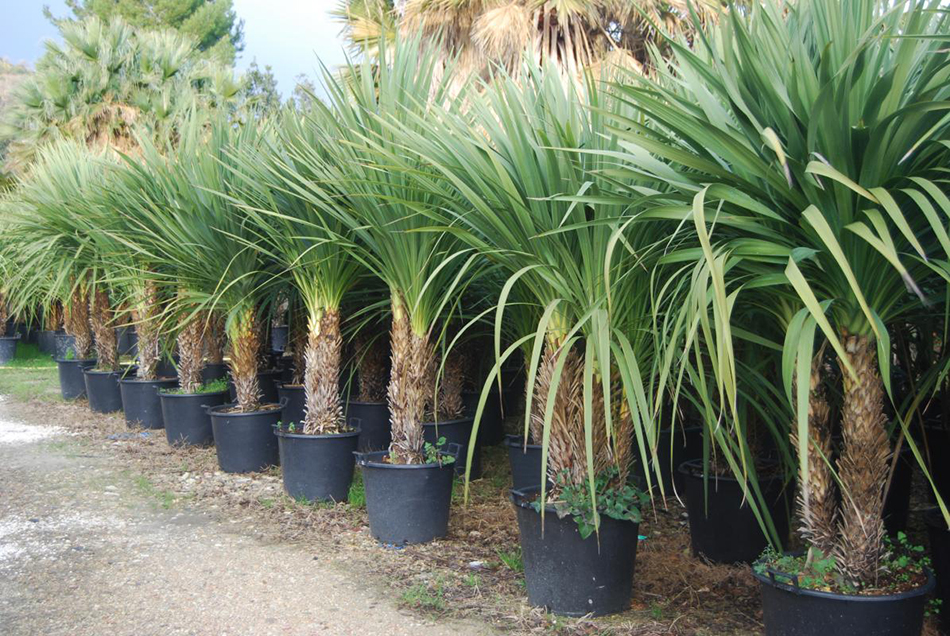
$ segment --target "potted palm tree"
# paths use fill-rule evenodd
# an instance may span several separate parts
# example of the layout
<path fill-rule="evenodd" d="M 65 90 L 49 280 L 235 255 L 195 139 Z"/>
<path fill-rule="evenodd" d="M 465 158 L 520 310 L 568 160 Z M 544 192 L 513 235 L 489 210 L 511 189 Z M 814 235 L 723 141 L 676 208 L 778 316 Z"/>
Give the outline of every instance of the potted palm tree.
<path fill-rule="evenodd" d="M 941 43 L 948 18 L 934 3 L 828 2 L 810 1 L 756 6 L 715 30 L 693 50 L 675 43 L 675 60 L 655 81 L 638 78 L 619 90 L 644 112 L 650 127 L 623 132 L 630 163 L 641 173 L 645 155 L 666 161 L 647 170 L 664 176 L 672 188 L 667 202 L 680 208 L 700 242 L 692 300 L 680 305 L 688 325 L 699 319 L 710 327 L 706 350 L 715 356 L 716 381 L 707 390 L 723 396 L 722 410 L 736 418 L 738 393 L 751 383 L 738 375 L 729 354 L 742 331 L 733 330 L 731 308 L 737 294 L 775 288 L 771 303 L 790 293 L 802 307 L 788 324 L 783 344 L 782 389 L 796 415 L 795 446 L 799 474 L 801 534 L 808 551 L 801 555 L 767 554 L 754 569 L 762 587 L 766 634 L 816 633 L 920 634 L 925 597 L 934 582 L 919 560 L 885 539 L 882 512 L 894 448 L 883 405 L 890 388 L 893 331 L 907 324 L 929 290 L 946 288 L 932 281 L 941 267 L 928 262 L 937 255 L 945 259 L 943 215 L 950 210 L 940 177 L 947 160 L 948 120 L 929 105 L 944 100 L 945 87 L 931 79 L 946 72 L 950 59 Z M 901 437 L 920 462 L 919 448 L 900 417 Z M 831 411 L 828 396 L 840 390 L 841 410 Z M 823 350 L 841 372 L 833 376 Z M 831 432 L 840 425 L 838 449 Z"/>
<path fill-rule="evenodd" d="M 407 170 L 388 172 L 385 168 L 403 149 L 388 130 L 389 124 L 408 127 L 422 135 L 428 128 L 428 117 L 448 98 L 447 83 L 434 78 L 435 59 L 414 40 L 395 45 L 388 65 L 351 67 L 352 78 L 358 74 L 362 81 L 344 81 L 325 72 L 329 103 L 314 103 L 328 143 L 315 152 L 301 153 L 308 172 L 286 174 L 293 190 L 322 212 L 335 216 L 346 231 L 336 238 L 349 254 L 388 287 L 392 319 L 390 336 L 392 368 L 387 391 L 392 433 L 389 449 L 359 454 L 358 462 L 362 470 L 371 532 L 380 541 L 397 544 L 421 543 L 446 534 L 454 471 L 443 450 L 424 440 L 426 405 L 432 398 L 434 387 L 433 365 L 441 318 L 467 283 L 465 273 L 474 266 L 475 255 L 462 249 L 450 232 L 425 230 L 434 199 L 416 187 Z M 419 160 L 414 167 L 431 174 L 431 168 Z M 321 175 L 317 181 L 308 180 L 307 174 Z"/>
<path fill-rule="evenodd" d="M 307 194 L 297 192 L 298 180 L 327 183 L 323 173 L 312 171 L 311 166 L 326 165 L 329 139 L 324 133 L 326 110 L 314 110 L 304 116 L 289 110 L 284 112 L 272 143 L 259 147 L 246 147 L 237 157 L 236 197 L 261 238 L 254 246 L 286 269 L 303 308 L 300 318 L 306 325 L 305 341 L 296 344 L 303 349 L 302 391 L 304 396 L 302 419 L 295 419 L 285 405 L 281 425 L 276 427 L 285 492 L 298 499 L 342 501 L 348 496 L 360 430 L 346 424 L 339 387 L 343 342 L 341 326 L 341 301 L 364 272 L 361 262 L 352 258 L 342 239 L 348 232 L 338 217 L 311 203 Z M 296 176 L 289 180 L 286 175 L 292 173 Z"/>

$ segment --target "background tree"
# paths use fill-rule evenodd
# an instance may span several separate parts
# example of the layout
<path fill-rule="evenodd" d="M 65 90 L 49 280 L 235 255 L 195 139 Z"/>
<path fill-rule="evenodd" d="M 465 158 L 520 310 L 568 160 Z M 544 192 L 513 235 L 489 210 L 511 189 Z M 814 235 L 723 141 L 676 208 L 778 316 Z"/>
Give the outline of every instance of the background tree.
<path fill-rule="evenodd" d="M 233 63 L 237 53 L 243 50 L 243 20 L 238 19 L 231 0 L 66 0 L 66 4 L 78 20 L 94 17 L 107 21 L 118 15 L 134 27 L 149 29 L 171 28 L 195 39 L 199 50 L 207 52 L 216 59 L 226 63 Z M 47 7 L 45 15 L 55 22 Z"/>
<path fill-rule="evenodd" d="M 277 81 L 270 65 L 266 65 L 261 69 L 255 59 L 251 63 L 244 75 L 245 85 L 245 96 L 248 101 L 247 105 L 253 112 L 266 113 L 279 109 L 281 102 L 280 94 L 277 88 Z"/>
<path fill-rule="evenodd" d="M 288 101 L 293 107 L 299 110 L 304 110 L 308 109 L 316 98 L 316 86 L 312 80 L 305 74 L 298 74 L 295 78 L 295 85 L 291 96 Z"/>

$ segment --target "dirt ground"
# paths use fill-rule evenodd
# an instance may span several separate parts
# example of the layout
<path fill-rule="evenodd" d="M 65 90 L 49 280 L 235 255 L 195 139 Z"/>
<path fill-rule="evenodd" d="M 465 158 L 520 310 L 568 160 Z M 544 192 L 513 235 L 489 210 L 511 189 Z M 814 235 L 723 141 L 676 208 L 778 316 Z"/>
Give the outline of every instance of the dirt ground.
<path fill-rule="evenodd" d="M 503 448 L 486 449 L 484 478 L 472 483 L 471 501 L 466 506 L 456 483 L 449 537 L 426 545 L 397 549 L 380 545 L 370 535 L 358 480 L 349 503 L 319 506 L 295 501 L 283 494 L 278 471 L 252 475 L 228 475 L 218 471 L 213 449 L 170 448 L 162 431 L 129 431 L 120 415 L 92 415 L 84 403 L 66 404 L 51 400 L 47 382 L 56 382 L 54 373 L 31 381 L 39 392 L 32 399 L 20 393 L 0 399 L 0 635 L 128 635 L 449 634 L 460 636 L 501 632 L 519 634 L 741 635 L 762 633 L 758 588 L 746 567 L 710 565 L 690 556 L 686 514 L 675 502 L 665 510 L 648 511 L 641 527 L 632 608 L 618 616 L 595 619 L 563 619 L 527 605 L 515 517 L 507 498 L 509 479 Z"/>

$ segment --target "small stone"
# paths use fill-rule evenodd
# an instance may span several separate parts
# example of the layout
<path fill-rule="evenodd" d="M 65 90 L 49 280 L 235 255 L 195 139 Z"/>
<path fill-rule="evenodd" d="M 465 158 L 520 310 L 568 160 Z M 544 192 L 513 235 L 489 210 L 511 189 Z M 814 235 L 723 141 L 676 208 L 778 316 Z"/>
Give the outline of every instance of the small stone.
<path fill-rule="evenodd" d="M 473 561 L 468 563 L 468 567 L 471 569 L 478 570 L 485 569 L 486 565 L 484 561 Z"/>

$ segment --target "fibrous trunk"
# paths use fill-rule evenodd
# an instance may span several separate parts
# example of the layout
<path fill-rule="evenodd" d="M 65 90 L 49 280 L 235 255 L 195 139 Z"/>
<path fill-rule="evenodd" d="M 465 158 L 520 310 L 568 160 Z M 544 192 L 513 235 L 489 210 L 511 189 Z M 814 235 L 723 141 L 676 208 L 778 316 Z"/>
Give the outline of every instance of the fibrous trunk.
<path fill-rule="evenodd" d="M 825 556 L 831 555 L 836 537 L 836 507 L 837 503 L 834 481 L 830 464 L 832 451 L 830 408 L 821 388 L 820 359 L 816 358 L 812 365 L 810 377 L 810 390 L 808 406 L 808 420 L 809 438 L 807 447 L 808 479 L 801 481 L 797 500 L 801 525 L 799 529 L 800 535 L 806 544 L 815 548 Z M 793 448 L 798 448 L 798 433 L 793 429 L 791 436 Z"/>
<path fill-rule="evenodd" d="M 356 344 L 356 354 L 359 383 L 359 401 L 366 402 L 381 402 L 386 399 L 387 385 L 387 364 L 386 360 L 387 352 L 387 343 L 385 338 L 379 337 L 372 338 L 361 335 Z"/>
<path fill-rule="evenodd" d="M 211 364 L 219 364 L 223 363 L 224 357 L 224 353 L 227 337 L 224 318 L 219 312 L 213 312 L 208 319 L 208 324 L 205 334 L 205 348 L 208 361 Z"/>
<path fill-rule="evenodd" d="M 45 327 L 47 331 L 58 331 L 63 325 L 63 309 L 62 304 L 58 301 L 54 301 L 49 306 L 44 315 L 45 323 Z"/>
<path fill-rule="evenodd" d="M 393 318 L 391 336 L 391 352 L 392 368 L 388 391 L 392 428 L 391 456 L 394 463 L 407 464 L 418 464 L 424 461 L 423 419 L 427 397 L 432 393 L 426 381 L 433 353 L 426 334 L 421 335 L 413 332 L 402 300 L 393 296 Z"/>
<path fill-rule="evenodd" d="M 310 317 L 306 350 L 304 387 L 306 399 L 306 412 L 304 422 L 304 434 L 328 434 L 340 432 L 342 428 L 343 412 L 339 394 L 339 378 L 342 344 L 339 313 L 337 309 L 326 308 L 319 315 Z"/>
<path fill-rule="evenodd" d="M 466 357 L 459 352 L 453 350 L 446 357 L 443 367 L 442 379 L 439 385 L 438 415 L 441 420 L 451 420 L 461 418 L 464 412 L 464 407 L 462 399 L 462 392 L 465 379 L 465 371 Z"/>
<path fill-rule="evenodd" d="M 139 292 L 140 296 L 136 308 L 132 313 L 136 324 L 138 359 L 137 378 L 144 380 L 156 380 L 157 369 L 161 356 L 161 350 L 158 317 L 160 307 L 157 288 L 152 281 L 145 283 Z"/>
<path fill-rule="evenodd" d="M 89 314 L 88 292 L 84 285 L 77 285 L 73 290 L 70 302 L 64 311 L 64 326 L 67 334 L 73 337 L 75 354 L 77 359 L 87 359 L 91 356 L 92 344 L 92 335 L 90 327 Z"/>
<path fill-rule="evenodd" d="M 261 396 L 257 374 L 258 370 L 258 357 L 260 348 L 260 335 L 257 327 L 256 312 L 252 309 L 246 309 L 238 317 L 230 332 L 231 346 L 231 372 L 234 384 L 238 407 L 241 412 L 251 412 L 259 409 Z"/>
<path fill-rule="evenodd" d="M 178 371 L 180 387 L 186 393 L 197 393 L 203 384 L 202 380 L 204 337 L 206 330 L 207 322 L 204 316 L 200 314 L 189 316 L 183 315 L 180 320 L 180 327 L 177 340 L 179 355 L 179 366 Z"/>
<path fill-rule="evenodd" d="M 118 370 L 118 343 L 113 321 L 114 313 L 111 307 L 108 291 L 98 287 L 92 296 L 90 310 L 90 322 L 95 338 L 95 346 L 99 367 L 103 369 Z"/>
<path fill-rule="evenodd" d="M 838 467 L 843 493 L 840 511 L 839 540 L 834 552 L 839 572 L 854 585 L 859 587 L 875 580 L 879 571 L 884 528 L 882 519 L 884 490 L 891 451 L 885 424 L 883 384 L 878 373 L 874 344 L 869 337 L 844 334 L 843 345 L 854 374 L 844 371 L 843 376 L 842 435 L 843 445 Z"/>

